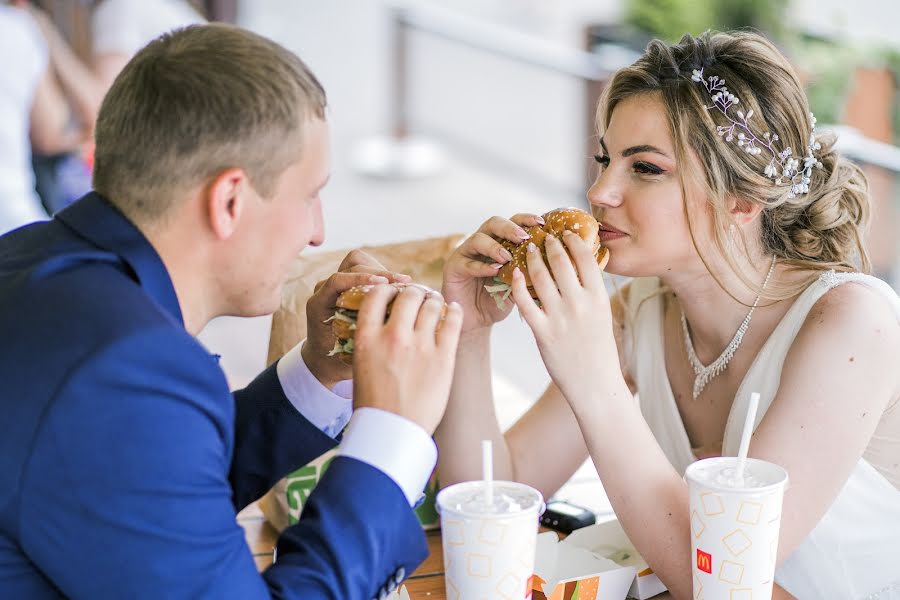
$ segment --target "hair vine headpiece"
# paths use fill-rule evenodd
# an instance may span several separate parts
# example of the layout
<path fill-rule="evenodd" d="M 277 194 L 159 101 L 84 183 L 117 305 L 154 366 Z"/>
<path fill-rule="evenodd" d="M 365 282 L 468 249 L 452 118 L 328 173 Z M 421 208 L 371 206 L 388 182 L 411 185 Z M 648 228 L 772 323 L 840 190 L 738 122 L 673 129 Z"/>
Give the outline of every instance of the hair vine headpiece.
<path fill-rule="evenodd" d="M 764 147 L 772 154 L 772 158 L 764 170 L 764 174 L 778 185 L 782 185 L 787 179 L 792 185 L 787 197 L 792 198 L 808 192 L 813 167 L 822 168 L 822 164 L 812 153 L 820 149 L 821 145 L 815 138 L 816 119 L 811 112 L 812 129 L 802 167 L 799 159 L 793 157 L 792 149 L 788 147 L 778 152 L 774 144 L 780 139 L 778 135 L 766 131 L 761 138 L 754 134 L 748 123 L 754 112 L 750 109 L 746 114 L 740 110 L 736 110 L 736 118 L 728 112 L 730 108 L 740 103 L 739 99 L 729 92 L 725 84 L 725 79 L 717 76 L 704 77 L 702 68 L 693 70 L 691 80 L 702 83 L 713 101 L 713 105 L 704 107 L 707 109 L 716 108 L 731 122 L 731 126 L 717 126 L 717 133 L 730 143 L 737 137 L 737 144 L 749 155 L 759 155 Z"/>

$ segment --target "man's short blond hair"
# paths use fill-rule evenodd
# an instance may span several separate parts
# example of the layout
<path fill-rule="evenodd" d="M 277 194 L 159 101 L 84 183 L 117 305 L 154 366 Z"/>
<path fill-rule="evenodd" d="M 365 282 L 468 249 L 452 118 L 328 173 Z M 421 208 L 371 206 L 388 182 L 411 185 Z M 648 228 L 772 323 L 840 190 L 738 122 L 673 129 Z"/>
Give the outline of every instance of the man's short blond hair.
<path fill-rule="evenodd" d="M 186 27 L 160 36 L 141 50 L 120 73 L 102 103 L 96 126 L 96 142 L 93 187 L 135 221 L 153 221 L 164 215 L 183 192 L 209 181 L 225 169 L 236 167 L 244 169 L 256 191 L 265 197 L 272 196 L 278 176 L 301 155 L 304 123 L 313 118 L 325 119 L 326 95 L 315 76 L 297 56 L 269 39 L 224 23 Z"/>

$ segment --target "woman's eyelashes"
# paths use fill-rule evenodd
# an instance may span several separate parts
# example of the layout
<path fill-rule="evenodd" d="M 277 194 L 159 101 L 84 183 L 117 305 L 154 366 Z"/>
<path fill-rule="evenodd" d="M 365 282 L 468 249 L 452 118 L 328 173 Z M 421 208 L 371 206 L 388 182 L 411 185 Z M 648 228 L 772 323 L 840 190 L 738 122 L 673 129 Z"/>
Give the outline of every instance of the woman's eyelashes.
<path fill-rule="evenodd" d="M 643 161 L 637 161 L 633 163 L 632 167 L 636 173 L 644 175 L 660 175 L 665 173 L 665 170 L 650 163 Z M 603 154 L 597 154 L 592 158 L 605 169 L 609 167 L 610 163 L 610 156 Z"/>
<path fill-rule="evenodd" d="M 639 161 L 634 163 L 633 167 L 635 171 L 642 174 L 653 175 L 659 175 L 665 172 L 664 170 L 652 164 L 643 161 Z"/>

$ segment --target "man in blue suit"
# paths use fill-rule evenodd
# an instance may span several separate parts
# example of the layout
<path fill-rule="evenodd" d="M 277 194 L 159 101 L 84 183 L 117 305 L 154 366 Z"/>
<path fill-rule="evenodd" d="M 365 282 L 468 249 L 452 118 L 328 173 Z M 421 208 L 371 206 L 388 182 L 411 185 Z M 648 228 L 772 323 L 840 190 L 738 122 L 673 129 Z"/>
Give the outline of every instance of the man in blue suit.
<path fill-rule="evenodd" d="M 430 436 L 445 409 L 462 314 L 454 305 L 439 329 L 441 301 L 410 287 L 398 295 L 386 320 L 386 306 L 396 290 L 378 284 L 361 308 L 358 325 L 352 401 L 331 391 L 350 375 L 339 361 L 326 357 L 331 341 L 323 322 L 339 291 L 360 283 L 384 283 L 397 278 L 363 255 L 353 253 L 309 302 L 310 338 L 233 396 L 215 359 L 192 337 L 217 315 L 264 315 L 277 309 L 290 262 L 305 246 L 321 244 L 324 237 L 319 193 L 328 178 L 328 132 L 323 89 L 299 59 L 271 41 L 231 26 L 211 25 L 177 31 L 152 42 L 129 63 L 106 96 L 96 128 L 95 190 L 48 222 L 28 225 L 0 239 L 0 598 L 329 598 L 345 600 L 383 597 L 423 560 L 428 550 L 412 509 L 435 463 L 436 450 Z M 286 474 L 335 445 L 342 430 L 338 454 L 306 505 L 301 521 L 280 535 L 277 562 L 259 575 L 234 514 Z"/>

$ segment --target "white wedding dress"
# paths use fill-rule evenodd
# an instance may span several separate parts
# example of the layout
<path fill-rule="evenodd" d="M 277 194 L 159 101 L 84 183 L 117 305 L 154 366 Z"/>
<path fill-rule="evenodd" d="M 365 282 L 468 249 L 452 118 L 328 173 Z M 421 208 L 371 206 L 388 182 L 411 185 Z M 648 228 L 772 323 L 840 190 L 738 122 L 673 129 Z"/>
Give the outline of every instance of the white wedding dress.
<path fill-rule="evenodd" d="M 900 470 L 900 409 L 896 403 L 886 410 L 866 451 L 838 496 L 817 526 L 776 572 L 776 582 L 799 599 L 900 599 Z M 668 380 L 663 351 L 663 296 L 657 293 L 660 283 L 655 277 L 632 280 L 628 304 L 630 317 L 625 336 L 626 365 L 636 384 L 642 413 L 660 445 L 674 467 L 681 473 L 695 458 Z M 900 321 L 900 298 L 886 283 L 866 275 L 827 272 L 803 292 L 785 315 L 755 359 L 740 386 L 726 425 L 721 452 L 727 456 L 736 456 L 750 391 L 761 393 L 758 415 L 754 426 L 758 426 L 776 394 L 785 357 L 797 333 L 814 303 L 830 289 L 847 282 L 854 282 L 874 288 L 892 303 Z"/>

